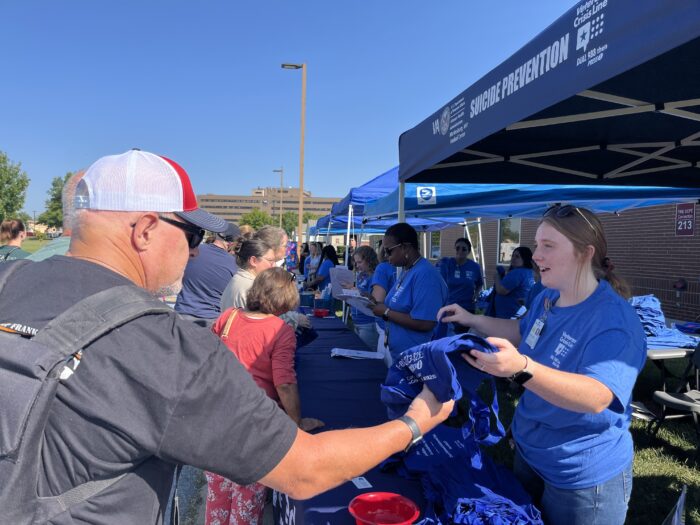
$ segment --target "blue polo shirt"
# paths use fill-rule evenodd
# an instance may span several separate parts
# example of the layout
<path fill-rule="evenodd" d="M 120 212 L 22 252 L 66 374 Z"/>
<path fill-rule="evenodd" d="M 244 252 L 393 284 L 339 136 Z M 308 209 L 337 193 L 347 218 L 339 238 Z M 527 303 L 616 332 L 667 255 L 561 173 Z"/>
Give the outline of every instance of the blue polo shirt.
<path fill-rule="evenodd" d="M 546 481 L 559 488 L 574 489 L 591 487 L 605 482 L 617 475 L 631 462 L 633 454 L 632 438 L 628 430 L 631 417 L 630 404 L 633 386 L 646 358 L 646 339 L 639 319 L 633 308 L 602 279 L 593 294 L 578 305 L 563 307 L 555 306 L 560 292 L 547 288 L 536 298 L 527 314 L 520 322 L 521 343 L 518 350 L 546 367 L 587 376 L 602 383 L 610 389 L 614 397 L 610 406 L 599 414 L 574 412 L 555 406 L 527 389 L 516 408 L 512 429 L 520 454 Z M 543 316 L 545 297 L 555 305 L 547 313 L 544 330 L 532 349 L 526 341 L 535 321 Z"/>
<path fill-rule="evenodd" d="M 362 273 L 358 273 L 357 275 L 356 288 L 364 295 L 368 295 L 371 290 L 372 274 Z M 356 307 L 352 307 L 351 312 L 354 325 L 360 325 L 374 323 L 376 317 L 372 316 L 369 316 L 359 311 Z"/>
<path fill-rule="evenodd" d="M 456 258 L 445 258 L 440 261 L 440 272 L 448 288 L 449 293 L 448 302 L 450 304 L 456 303 L 469 311 L 474 312 L 475 308 L 474 300 L 475 290 L 483 285 L 483 281 L 481 267 L 475 261 L 467 259 L 464 264 L 457 264 Z"/>
<path fill-rule="evenodd" d="M 181 292 L 178 294 L 175 308 L 177 312 L 204 319 L 216 319 L 220 314 L 221 295 L 237 270 L 237 266 L 233 256 L 221 248 L 212 244 L 200 244 L 198 256 L 189 259 L 184 273 Z"/>
<path fill-rule="evenodd" d="M 377 285 L 383 288 L 387 294 L 389 292 L 396 281 L 396 268 L 387 262 L 381 262 L 375 269 L 371 283 L 371 288 Z M 383 330 L 385 327 L 385 321 L 379 317 L 375 317 L 376 322 Z"/>
<path fill-rule="evenodd" d="M 496 317 L 504 319 L 509 319 L 517 312 L 521 305 L 524 305 L 528 294 L 534 283 L 534 278 L 533 271 L 528 268 L 513 268 L 502 278 L 501 282 L 502 286 L 511 291 L 506 295 L 501 295 L 496 292 L 495 299 Z"/>
<path fill-rule="evenodd" d="M 446 304 L 448 296 L 447 286 L 437 270 L 427 259 L 421 258 L 412 268 L 403 271 L 401 276 L 392 287 L 387 296 L 385 303 L 387 307 L 394 311 L 407 313 L 414 319 L 432 321 L 436 321 L 438 310 Z M 389 349 L 394 361 L 401 352 L 413 346 L 430 341 L 432 337 L 432 331 L 422 332 L 409 329 L 390 321 L 386 323 L 389 331 Z"/>
<path fill-rule="evenodd" d="M 324 259 L 321 263 L 317 271 L 316 276 L 319 277 L 323 277 L 323 279 L 317 286 L 318 290 L 322 290 L 326 287 L 330 285 L 330 268 L 332 268 L 336 265 L 329 259 Z"/>

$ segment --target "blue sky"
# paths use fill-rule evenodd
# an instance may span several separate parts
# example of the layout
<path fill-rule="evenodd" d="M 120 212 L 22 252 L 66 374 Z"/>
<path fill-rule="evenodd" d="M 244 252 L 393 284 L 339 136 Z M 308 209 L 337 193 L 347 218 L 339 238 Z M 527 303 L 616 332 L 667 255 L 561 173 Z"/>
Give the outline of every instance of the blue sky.
<path fill-rule="evenodd" d="M 315 195 L 343 197 L 349 190 L 398 164 L 398 137 L 520 48 L 573 5 L 574 1 L 454 0 L 263 1 L 105 0 L 6 0 L 0 6 L 0 53 L 4 78 L 0 84 L 0 149 L 24 168 L 31 180 L 24 209 L 29 213 L 42 211 L 51 179 L 90 165 L 97 158 L 136 147 L 165 155 L 182 164 L 191 176 L 196 193 L 248 194 L 253 187 L 280 184 L 273 169 L 285 166 L 285 185 L 297 185 L 299 168 L 301 72 L 280 69 L 281 62 L 308 63 L 305 187 Z"/>

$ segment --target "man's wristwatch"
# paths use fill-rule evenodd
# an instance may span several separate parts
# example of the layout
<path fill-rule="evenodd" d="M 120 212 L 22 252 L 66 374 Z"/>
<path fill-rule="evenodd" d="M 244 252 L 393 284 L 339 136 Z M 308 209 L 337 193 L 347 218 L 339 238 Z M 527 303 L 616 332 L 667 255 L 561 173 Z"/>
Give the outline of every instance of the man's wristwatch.
<path fill-rule="evenodd" d="M 384 321 L 389 321 L 389 316 L 390 308 L 386 308 L 386 309 L 382 315 L 381 316 Z"/>
<path fill-rule="evenodd" d="M 529 368 L 529 361 L 528 357 L 524 354 L 525 360 L 525 367 L 520 371 L 514 374 L 510 379 L 514 382 L 520 385 L 523 385 L 533 377 L 532 371 Z"/>
<path fill-rule="evenodd" d="M 397 419 L 405 423 L 409 428 L 411 430 L 412 436 L 411 440 L 403 451 L 406 452 L 413 446 L 419 442 L 423 439 L 423 435 L 418 425 L 414 419 L 407 415 L 403 415 Z"/>

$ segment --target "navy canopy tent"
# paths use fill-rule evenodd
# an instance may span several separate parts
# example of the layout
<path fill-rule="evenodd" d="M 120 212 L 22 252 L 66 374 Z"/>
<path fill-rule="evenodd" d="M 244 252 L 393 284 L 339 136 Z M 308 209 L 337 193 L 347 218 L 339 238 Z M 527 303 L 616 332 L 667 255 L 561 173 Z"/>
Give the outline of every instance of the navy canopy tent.
<path fill-rule="evenodd" d="M 491 218 L 514 217 L 539 218 L 550 205 L 558 203 L 574 203 L 588 208 L 595 212 L 620 212 L 630 208 L 681 202 L 695 202 L 700 196 L 700 188 L 638 187 L 616 186 L 561 185 L 513 184 L 433 184 L 425 185 L 409 183 L 405 185 L 404 209 L 406 218 L 412 220 L 417 217 L 460 217 L 464 219 L 475 217 L 487 217 Z M 399 195 L 397 190 L 382 198 L 368 203 L 365 207 L 365 217 L 375 219 L 397 216 Z M 441 218 L 448 222 L 453 219 Z"/>
<path fill-rule="evenodd" d="M 502 64 L 414 128 L 402 134 L 399 141 L 400 181 L 567 184 L 598 184 L 652 186 L 700 187 L 700 26 L 700 3 L 696 0 L 639 0 L 635 1 L 583 0 Z"/>

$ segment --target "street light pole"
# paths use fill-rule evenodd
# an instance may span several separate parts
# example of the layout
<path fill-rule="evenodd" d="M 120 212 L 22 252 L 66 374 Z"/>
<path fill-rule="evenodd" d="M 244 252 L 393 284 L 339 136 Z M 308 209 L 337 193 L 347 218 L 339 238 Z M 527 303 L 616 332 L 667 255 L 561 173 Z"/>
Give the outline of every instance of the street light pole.
<path fill-rule="evenodd" d="M 302 69 L 302 84 L 301 107 L 301 131 L 300 154 L 299 185 L 298 236 L 297 234 L 298 246 L 300 247 L 303 240 L 303 215 L 304 193 L 304 152 L 305 130 L 305 117 L 306 95 L 306 63 L 298 64 L 291 64 L 285 63 L 280 66 L 284 69 Z"/>
<path fill-rule="evenodd" d="M 272 172 L 280 174 L 280 190 L 279 217 L 279 227 L 282 228 L 283 198 L 283 174 L 284 170 L 282 166 L 280 169 L 273 169 Z"/>

